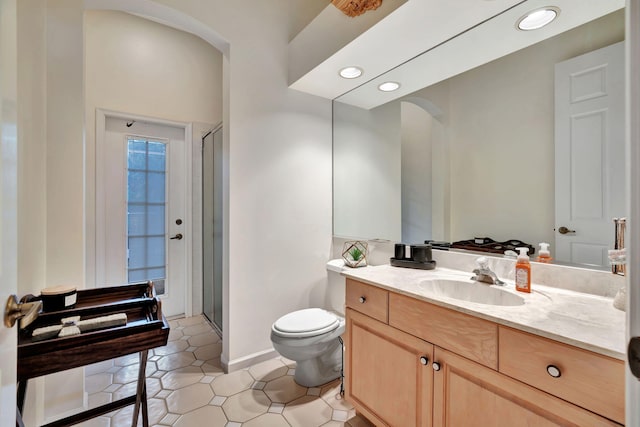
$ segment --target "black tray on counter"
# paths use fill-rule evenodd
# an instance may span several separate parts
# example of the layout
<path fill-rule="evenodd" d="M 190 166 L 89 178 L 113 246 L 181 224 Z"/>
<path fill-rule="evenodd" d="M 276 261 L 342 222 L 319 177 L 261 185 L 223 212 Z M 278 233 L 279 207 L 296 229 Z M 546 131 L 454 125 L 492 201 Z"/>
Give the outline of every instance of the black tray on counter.
<path fill-rule="evenodd" d="M 436 266 L 436 261 L 434 260 L 422 262 L 417 262 L 412 260 L 398 259 L 391 257 L 390 260 L 390 264 L 391 266 L 408 268 L 428 270 L 433 270 Z"/>

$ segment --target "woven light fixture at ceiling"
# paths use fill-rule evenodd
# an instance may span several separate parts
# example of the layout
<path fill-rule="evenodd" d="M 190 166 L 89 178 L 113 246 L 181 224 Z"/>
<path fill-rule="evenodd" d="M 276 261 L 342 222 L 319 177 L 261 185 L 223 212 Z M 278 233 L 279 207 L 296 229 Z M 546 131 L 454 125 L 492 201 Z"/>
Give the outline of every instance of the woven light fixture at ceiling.
<path fill-rule="evenodd" d="M 374 10 L 378 8 L 381 4 L 383 0 L 332 0 L 332 4 L 339 9 L 348 16 L 353 17 L 360 15 L 364 13 L 369 10 Z"/>

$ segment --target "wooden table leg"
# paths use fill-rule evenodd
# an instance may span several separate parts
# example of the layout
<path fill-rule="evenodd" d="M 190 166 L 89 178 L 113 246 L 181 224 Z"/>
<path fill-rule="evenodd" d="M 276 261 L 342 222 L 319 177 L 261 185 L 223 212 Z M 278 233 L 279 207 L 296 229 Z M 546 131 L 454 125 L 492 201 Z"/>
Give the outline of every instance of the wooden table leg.
<path fill-rule="evenodd" d="M 148 354 L 148 350 L 144 350 L 139 353 L 140 362 L 139 365 L 139 372 L 137 386 L 136 399 L 133 414 L 132 427 L 136 427 L 138 418 L 139 416 L 140 408 L 142 405 L 142 411 L 143 427 L 148 427 L 148 415 L 146 393 L 146 367 Z"/>

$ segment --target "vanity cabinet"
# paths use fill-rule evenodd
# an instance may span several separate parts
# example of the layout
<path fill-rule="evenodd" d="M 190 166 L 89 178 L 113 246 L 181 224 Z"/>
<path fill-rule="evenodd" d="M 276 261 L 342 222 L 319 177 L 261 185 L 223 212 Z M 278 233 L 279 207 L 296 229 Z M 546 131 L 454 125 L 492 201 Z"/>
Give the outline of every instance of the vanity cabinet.
<path fill-rule="evenodd" d="M 345 352 L 345 383 L 346 397 L 357 410 L 378 426 L 450 426 L 455 427 L 486 426 L 616 426 L 624 422 L 624 363 L 620 361 L 500 325 L 492 322 L 347 278 Z M 559 369 L 560 377 L 554 378 L 555 371 L 549 365 Z"/>
<path fill-rule="evenodd" d="M 434 372 L 430 366 L 434 350 L 433 345 L 382 323 L 348 308 L 347 311 L 347 348 L 351 348 L 346 359 L 348 399 L 369 419 L 379 425 L 410 427 L 415 426 L 431 426 L 431 408 Z"/>

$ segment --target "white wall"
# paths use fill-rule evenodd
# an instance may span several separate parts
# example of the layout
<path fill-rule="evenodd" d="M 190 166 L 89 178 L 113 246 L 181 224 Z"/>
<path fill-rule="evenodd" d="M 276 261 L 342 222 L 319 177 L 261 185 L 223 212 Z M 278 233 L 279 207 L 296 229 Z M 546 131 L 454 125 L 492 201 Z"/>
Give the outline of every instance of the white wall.
<path fill-rule="evenodd" d="M 334 138 L 337 142 L 334 146 L 334 235 L 343 237 L 388 239 L 394 241 L 401 241 L 401 112 L 400 103 L 390 103 L 371 110 L 367 110 L 334 101 Z"/>
<path fill-rule="evenodd" d="M 185 221 L 185 226 L 192 227 L 193 247 L 193 276 L 191 281 L 193 297 L 192 313 L 200 313 L 202 305 L 201 292 L 201 205 L 199 199 L 201 195 L 200 171 L 201 165 L 200 146 L 202 133 L 222 120 L 222 54 L 206 42 L 195 36 L 124 12 L 87 10 L 84 16 L 85 53 L 84 58 L 86 94 L 85 104 L 86 118 L 86 178 L 87 182 L 86 205 L 86 215 L 89 220 L 95 218 L 95 209 L 96 131 L 96 108 L 179 122 L 193 123 L 193 194 L 195 198 L 193 208 L 193 219 Z M 95 233 L 87 232 L 87 286 L 92 287 L 100 284 L 95 284 Z"/>
<path fill-rule="evenodd" d="M 331 239 L 331 129 L 330 102 L 287 89 L 287 47 L 291 17 L 285 0 L 267 2 L 252 0 L 247 2 L 158 0 L 144 3 L 149 6 L 156 3 L 174 8 L 199 24 L 214 30 L 229 43 L 229 56 L 223 59 L 223 119 L 225 126 L 225 198 L 227 202 L 225 242 L 225 306 L 223 360 L 235 369 L 251 358 L 272 354 L 268 325 L 287 311 L 322 303 L 326 286 L 325 264 L 329 254 Z"/>
<path fill-rule="evenodd" d="M 47 5 L 46 42 L 46 112 L 47 146 L 46 185 L 47 213 L 46 272 L 47 286 L 73 284 L 83 288 L 85 259 L 84 254 L 84 178 L 83 169 L 75 166 L 81 165 L 84 159 L 84 128 L 83 111 L 84 94 L 82 58 L 83 46 L 82 21 L 82 0 L 48 0 Z"/>
<path fill-rule="evenodd" d="M 402 218 L 401 222 L 402 242 L 409 244 L 414 243 L 422 243 L 427 239 L 432 239 L 432 180 L 432 130 L 435 121 L 429 113 L 420 107 L 410 102 L 401 102 L 401 206 Z"/>
<path fill-rule="evenodd" d="M 18 69 L 19 112 L 18 123 L 20 138 L 19 150 L 18 219 L 18 294 L 37 293 L 44 287 L 62 284 L 74 284 L 82 288 L 84 272 L 84 218 L 82 205 L 84 184 L 82 168 L 69 167 L 82 161 L 84 148 L 82 110 L 83 94 L 82 71 L 82 23 L 81 0 L 56 0 L 56 7 L 49 7 L 49 2 L 30 0 L 19 2 L 18 17 L 19 42 Z M 82 386 L 84 377 L 82 369 L 75 369 L 61 374 L 31 381 L 24 420 L 29 424 L 37 424 L 83 406 Z M 62 384 L 76 384 L 78 387 L 61 387 Z"/>

